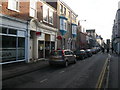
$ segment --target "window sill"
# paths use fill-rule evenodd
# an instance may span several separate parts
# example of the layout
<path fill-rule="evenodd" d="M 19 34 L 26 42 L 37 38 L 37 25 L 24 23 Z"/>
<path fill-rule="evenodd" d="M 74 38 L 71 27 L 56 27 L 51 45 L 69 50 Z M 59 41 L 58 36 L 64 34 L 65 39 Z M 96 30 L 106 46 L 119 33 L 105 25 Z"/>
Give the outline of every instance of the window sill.
<path fill-rule="evenodd" d="M 49 24 L 53 26 L 53 23 L 49 23 Z"/>
<path fill-rule="evenodd" d="M 12 9 L 8 7 L 9 10 L 12 10 L 16 12 L 21 12 L 18 10 Z"/>
<path fill-rule="evenodd" d="M 48 23 L 50 22 L 43 20 L 43 22 Z"/>

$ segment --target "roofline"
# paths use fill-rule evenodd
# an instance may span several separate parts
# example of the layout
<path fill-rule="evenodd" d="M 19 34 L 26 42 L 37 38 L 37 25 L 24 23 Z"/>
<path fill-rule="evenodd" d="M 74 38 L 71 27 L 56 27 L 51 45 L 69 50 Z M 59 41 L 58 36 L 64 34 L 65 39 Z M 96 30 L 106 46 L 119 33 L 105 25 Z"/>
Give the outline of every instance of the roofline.
<path fill-rule="evenodd" d="M 78 18 L 78 16 L 67 4 L 62 0 L 57 0 L 59 1 L 63 4 L 69 9 L 73 12 L 71 13 L 74 13 Z"/>

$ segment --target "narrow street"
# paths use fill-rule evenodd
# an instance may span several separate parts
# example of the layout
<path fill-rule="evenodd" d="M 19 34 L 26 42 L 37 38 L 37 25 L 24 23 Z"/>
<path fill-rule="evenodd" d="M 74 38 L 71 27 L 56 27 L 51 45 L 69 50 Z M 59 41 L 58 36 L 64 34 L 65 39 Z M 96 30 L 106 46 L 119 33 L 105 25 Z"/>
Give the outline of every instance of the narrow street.
<path fill-rule="evenodd" d="M 21 76 L 16 77 L 6 80 L 3 81 L 3 88 L 95 88 L 98 81 L 99 76 L 106 60 L 108 58 L 108 54 L 106 53 L 104 54 L 100 52 L 97 54 L 96 54 L 89 58 L 87 58 L 83 60 L 77 61 L 77 63 L 76 64 L 72 64 L 67 67 L 67 68 L 59 66 L 50 67 L 49 65 L 44 68 L 45 69 L 40 69 L 34 72 L 25 74 Z"/>

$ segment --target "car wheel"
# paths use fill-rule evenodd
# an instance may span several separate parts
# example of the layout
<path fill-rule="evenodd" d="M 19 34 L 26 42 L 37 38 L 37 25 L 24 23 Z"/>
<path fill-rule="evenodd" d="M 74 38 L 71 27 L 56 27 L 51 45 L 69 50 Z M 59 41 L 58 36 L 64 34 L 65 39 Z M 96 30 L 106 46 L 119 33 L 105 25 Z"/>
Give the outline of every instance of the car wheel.
<path fill-rule="evenodd" d="M 68 65 L 68 61 L 65 61 L 65 67 L 69 66 Z"/>
<path fill-rule="evenodd" d="M 50 66 L 53 66 L 53 64 L 49 63 Z"/>
<path fill-rule="evenodd" d="M 74 61 L 74 65 L 76 62 L 76 58 Z"/>

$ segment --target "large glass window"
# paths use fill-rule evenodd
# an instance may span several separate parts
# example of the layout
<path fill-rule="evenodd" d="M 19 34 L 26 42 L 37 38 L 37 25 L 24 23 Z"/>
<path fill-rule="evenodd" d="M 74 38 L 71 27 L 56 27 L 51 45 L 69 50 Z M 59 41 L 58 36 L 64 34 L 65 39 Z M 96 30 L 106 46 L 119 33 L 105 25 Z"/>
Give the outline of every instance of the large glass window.
<path fill-rule="evenodd" d="M 18 40 L 18 61 L 20 59 L 24 59 L 25 57 L 25 38 L 21 37 L 19 37 Z"/>
<path fill-rule="evenodd" d="M 63 19 L 60 19 L 60 29 L 63 30 L 64 30 L 64 27 L 62 26 L 64 26 L 63 22 L 64 24 Z"/>
<path fill-rule="evenodd" d="M 2 29 L 2 33 L 5 34 L 7 34 L 7 28 L 1 27 L 3 28 L 0 27 Z"/>
<path fill-rule="evenodd" d="M 6 36 L 2 36 L 2 62 L 13 60 L 16 60 L 16 37 Z"/>
<path fill-rule="evenodd" d="M 60 29 L 63 30 L 67 30 L 67 21 L 66 20 L 61 18 L 60 21 Z"/>
<path fill-rule="evenodd" d="M 77 34 L 77 26 L 76 25 L 72 25 L 72 34 Z"/>
<path fill-rule="evenodd" d="M 2 56 L 1 55 L 0 57 L 2 57 L 2 61 L 2 62 L 6 62 L 20 60 L 25 59 L 25 32 L 24 31 L 20 31 L 13 29 L 6 28 L 2 27 L 2 34 L 3 32 L 2 39 L 2 47 L 0 48 L 2 51 Z"/>
<path fill-rule="evenodd" d="M 17 30 L 13 29 L 9 29 L 9 34 L 17 35 Z"/>

